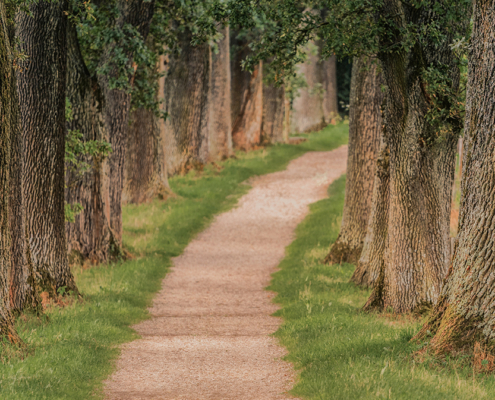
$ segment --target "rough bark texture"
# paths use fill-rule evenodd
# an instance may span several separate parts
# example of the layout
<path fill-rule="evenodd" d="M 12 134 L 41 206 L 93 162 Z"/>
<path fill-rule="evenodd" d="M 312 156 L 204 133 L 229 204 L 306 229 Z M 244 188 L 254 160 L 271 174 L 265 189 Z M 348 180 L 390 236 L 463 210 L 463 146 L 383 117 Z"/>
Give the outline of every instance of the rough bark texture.
<path fill-rule="evenodd" d="M 492 77 L 495 72 L 495 48 L 486 44 L 495 42 L 495 27 L 493 23 L 495 16 L 495 2 L 491 0 L 476 0 L 474 3 L 472 45 L 469 57 L 469 72 L 464 141 L 465 150 L 458 238 L 452 262 L 441 297 L 430 318 L 417 337 L 421 338 L 429 336 L 430 332 L 434 334 L 431 345 L 436 352 L 442 353 L 467 345 L 473 347 L 475 340 L 492 341 L 495 337 L 495 296 L 493 283 L 495 276 L 494 260 L 495 234 L 495 166 L 494 162 L 495 146 L 495 117 L 493 103 L 495 88 Z"/>
<path fill-rule="evenodd" d="M 187 31 L 182 34 L 180 46 L 181 50 L 180 54 L 170 56 L 164 91 L 164 102 L 165 110 L 168 114 L 168 118 L 165 124 L 165 135 L 167 168 L 169 176 L 186 172 L 190 169 L 199 167 L 208 161 L 208 142 L 209 134 L 208 130 L 209 116 L 208 99 L 210 71 L 210 50 L 207 44 L 196 46 L 191 45 L 191 33 Z"/>
<path fill-rule="evenodd" d="M 160 129 L 160 120 L 153 111 L 140 108 L 132 113 L 130 118 L 131 122 L 129 129 L 127 143 L 126 172 L 126 182 L 123 197 L 123 203 L 128 202 L 138 204 L 148 201 L 156 197 L 165 198 L 169 192 L 169 188 L 163 147 Z"/>
<path fill-rule="evenodd" d="M 382 125 L 381 106 L 383 99 L 381 88 L 381 80 L 376 64 L 367 58 L 363 57 L 354 61 L 350 96 L 349 137 L 345 200 L 342 221 L 339 236 L 325 259 L 325 263 L 338 263 L 343 262 L 356 263 L 361 255 L 371 208 L 376 161 L 380 143 Z"/>
<path fill-rule="evenodd" d="M 9 275 L 12 267 L 11 226 L 9 215 L 12 210 L 9 204 L 12 199 L 12 183 L 10 173 L 10 167 L 12 147 L 13 142 L 19 134 L 18 105 L 16 98 L 15 78 L 12 63 L 13 56 L 10 45 L 4 3 L 0 1 L 0 118 L 1 122 L 0 127 L 0 336 L 8 338 L 12 343 L 20 343 L 20 339 L 15 330 L 9 302 Z"/>
<path fill-rule="evenodd" d="M 249 150 L 261 144 L 262 138 L 263 94 L 263 78 L 262 63 L 255 67 L 252 74 L 242 69 L 241 62 L 249 55 L 250 51 L 246 40 L 237 38 L 237 34 L 234 32 L 231 38 L 232 44 L 231 75 L 232 82 L 231 87 L 232 135 L 234 147 L 243 150 Z"/>
<path fill-rule="evenodd" d="M 21 65 L 22 70 L 18 74 L 18 88 L 20 104 L 24 162 L 23 188 L 26 211 L 26 225 L 32 260 L 36 273 L 40 275 L 40 286 L 52 295 L 56 295 L 57 288 L 64 287 L 68 290 L 77 290 L 68 264 L 66 244 L 64 212 L 64 189 L 65 125 L 65 99 L 66 95 L 67 45 L 66 40 L 67 18 L 64 12 L 67 10 L 67 1 L 41 2 L 30 6 L 31 16 L 21 12 L 16 17 L 16 28 L 20 43 L 20 50 L 29 57 Z"/>
<path fill-rule="evenodd" d="M 127 91 L 110 87 L 110 79 L 117 74 L 116 66 L 110 74 L 98 75 L 98 80 L 104 95 L 104 108 L 105 128 L 108 133 L 110 143 L 112 147 L 112 152 L 108 160 L 109 169 L 110 227 L 111 236 L 110 241 L 114 252 L 119 252 L 122 242 L 122 195 L 124 184 L 125 158 L 128 121 L 130 106 L 130 95 Z M 138 0 L 120 0 L 118 4 L 119 16 L 116 25 L 122 27 L 128 24 L 137 28 L 141 35 L 146 39 L 154 9 L 154 1 Z M 112 65 L 112 52 L 118 44 L 112 42 L 105 51 L 99 66 Z M 127 54 L 128 62 L 132 63 L 132 54 Z"/>
<path fill-rule="evenodd" d="M 12 114 L 11 119 L 16 123 L 12 125 L 10 164 L 10 181 L 9 218 L 11 238 L 11 269 L 9 295 L 11 308 L 15 312 L 20 312 L 28 309 L 33 311 L 40 312 L 41 301 L 37 287 L 36 278 L 31 258 L 27 236 L 25 217 L 25 208 L 22 189 L 23 157 L 23 149 L 22 136 L 20 128 L 19 101 L 16 86 L 15 74 L 11 74 L 12 79 L 11 86 L 13 89 L 11 103 L 12 101 Z M 12 39 L 14 33 L 12 28 Z"/>
<path fill-rule="evenodd" d="M 211 58 L 210 65 L 210 87 L 208 103 L 209 111 L 209 137 L 208 141 L 209 153 L 209 159 L 212 161 L 217 161 L 225 159 L 233 155 L 232 131 L 231 112 L 231 82 L 230 59 L 230 37 L 229 28 L 227 27 L 221 30 L 223 37 L 217 44 L 217 52 L 210 49 Z"/>
<path fill-rule="evenodd" d="M 82 176 L 68 166 L 66 174 L 66 203 L 71 204 L 79 203 L 83 209 L 75 218 L 75 222 L 66 224 L 67 243 L 70 263 L 87 259 L 94 263 L 107 261 L 110 257 L 109 204 L 109 191 L 107 179 L 104 173 L 104 159 L 85 160 L 92 164 L 93 169 Z M 67 83 L 67 96 L 72 108 L 72 120 L 67 122 L 67 129 L 72 130 L 77 130 L 82 133 L 84 141 L 97 140 L 108 140 L 103 119 L 103 95 L 96 79 L 92 78 L 86 67 L 80 50 L 75 26 L 69 22 L 68 30 Z"/>
<path fill-rule="evenodd" d="M 293 133 L 314 131 L 322 128 L 337 116 L 338 110 L 337 96 L 336 59 L 332 57 L 326 60 L 322 60 L 320 54 L 320 47 L 319 43 L 311 42 L 307 50 L 308 60 L 299 66 L 299 72 L 305 79 L 307 86 L 300 89 L 298 97 L 294 98 L 291 122 L 291 130 Z"/>
<path fill-rule="evenodd" d="M 386 245 L 388 225 L 389 193 L 389 179 L 390 175 L 389 166 L 389 149 L 383 142 L 382 144 L 375 170 L 371 208 L 366 235 L 364 240 L 362 252 L 352 277 L 351 281 L 360 286 L 372 287 L 378 278 L 383 270 L 384 262 L 384 254 Z"/>
<path fill-rule="evenodd" d="M 452 183 L 454 175 L 455 149 L 460 125 L 445 133 L 442 140 L 437 140 L 437 130 L 428 123 L 426 116 L 432 104 L 426 86 L 419 71 L 438 64 L 446 65 L 454 92 L 459 85 L 459 75 L 449 43 L 449 36 L 440 46 L 423 46 L 418 43 L 414 49 L 408 53 L 403 50 L 378 54 L 383 70 L 384 81 L 388 88 L 385 110 L 386 141 L 390 150 L 389 210 L 388 233 L 383 266 L 371 296 L 366 305 L 366 309 L 391 307 L 397 313 L 412 311 L 434 304 L 438 299 L 450 258 L 450 242 L 449 227 Z M 436 16 L 427 6 L 417 10 L 396 0 L 385 0 L 380 15 L 400 26 L 406 22 L 412 24 L 429 23 Z M 391 34 L 381 38 L 381 46 L 385 48 L 402 41 L 399 30 L 390 29 Z"/>
<path fill-rule="evenodd" d="M 263 106 L 262 129 L 262 137 L 264 142 L 273 143 L 284 142 L 284 128 L 285 106 L 285 86 L 277 87 L 270 83 L 263 83 Z"/>

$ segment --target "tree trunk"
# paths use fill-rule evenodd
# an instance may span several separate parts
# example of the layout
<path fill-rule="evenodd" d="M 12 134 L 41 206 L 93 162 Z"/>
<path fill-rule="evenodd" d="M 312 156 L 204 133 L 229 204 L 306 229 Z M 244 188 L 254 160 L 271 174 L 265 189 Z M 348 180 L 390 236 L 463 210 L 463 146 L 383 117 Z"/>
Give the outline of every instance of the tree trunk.
<path fill-rule="evenodd" d="M 109 190 L 104 171 L 104 161 L 99 159 L 89 159 L 86 155 L 83 159 L 92 164 L 93 169 L 82 176 L 76 171 L 68 168 L 66 172 L 66 203 L 71 204 L 79 203 L 82 207 L 82 212 L 76 215 L 74 223 L 66 222 L 67 243 L 70 263 L 87 259 L 94 263 L 104 262 L 108 260 L 110 255 L 110 235 L 108 218 L 109 198 Z M 67 129 L 82 132 L 84 141 L 97 140 L 108 140 L 103 119 L 103 95 L 97 82 L 90 74 L 85 65 L 80 49 L 75 26 L 69 22 L 68 31 L 68 53 L 67 96 L 72 108 L 72 120 L 67 122 Z"/>
<path fill-rule="evenodd" d="M 283 133 L 283 142 L 287 144 L 289 143 L 289 138 L 291 126 L 291 115 L 292 111 L 291 106 L 291 102 L 289 97 L 286 91 L 284 91 L 284 112 Z"/>
<path fill-rule="evenodd" d="M 326 125 L 323 104 L 323 100 L 325 96 L 322 80 L 321 65 L 318 46 L 314 42 L 310 42 L 306 50 L 307 56 L 307 60 L 298 66 L 299 73 L 305 80 L 306 86 L 299 88 L 299 91 L 293 102 L 292 107 L 291 133 L 301 133 L 319 130 Z"/>
<path fill-rule="evenodd" d="M 13 142 L 18 142 L 17 138 L 20 134 L 19 125 L 19 116 L 18 103 L 16 99 L 15 76 L 12 63 L 13 58 L 7 28 L 6 12 L 3 0 L 0 4 L 0 119 L 2 123 L 0 127 L 0 336 L 6 338 L 12 343 L 21 343 L 20 339 L 15 330 L 9 302 L 9 275 L 13 266 L 12 252 L 14 248 L 11 242 L 12 238 L 11 228 L 13 219 L 9 214 L 15 210 L 10 203 L 14 198 L 11 193 L 15 190 L 11 185 L 20 183 L 11 181 L 11 162 Z M 16 189 L 21 191 L 20 186 Z"/>
<path fill-rule="evenodd" d="M 460 215 L 458 237 L 454 255 L 440 299 L 428 321 L 416 337 L 422 339 L 434 334 L 431 344 L 433 350 L 438 353 L 454 351 L 465 346 L 472 347 L 476 341 L 486 342 L 493 341 L 495 334 L 494 280 L 495 274 L 494 262 L 495 232 L 495 168 L 494 164 L 495 144 L 495 132 L 493 102 L 495 90 L 491 80 L 495 69 L 495 55 L 493 47 L 485 44 L 495 42 L 494 10 L 495 4 L 494 0 L 476 0 L 474 4 L 473 25 L 469 63 L 469 71 L 464 138 L 465 152 L 462 182 Z"/>
<path fill-rule="evenodd" d="M 166 198 L 170 191 L 168 181 L 164 154 L 160 128 L 160 119 L 156 116 L 154 111 L 141 108 L 139 108 L 132 113 L 130 118 L 131 124 L 129 128 L 127 144 L 126 171 L 126 183 L 124 191 L 123 201 L 138 204 L 148 201 L 156 197 Z"/>
<path fill-rule="evenodd" d="M 263 81 L 262 62 L 254 68 L 253 73 L 243 70 L 241 64 L 251 52 L 245 39 L 239 39 L 236 32 L 233 32 L 231 40 L 232 53 L 231 66 L 231 85 L 232 135 L 234 147 L 238 149 L 247 151 L 261 144 L 262 136 L 263 94 Z"/>
<path fill-rule="evenodd" d="M 166 157 L 168 174 L 173 175 L 186 173 L 189 169 L 200 167 L 208 161 L 208 112 L 208 97 L 210 73 L 209 68 L 209 46 L 205 44 L 198 46 L 191 46 L 192 33 L 188 31 L 183 33 L 181 39 L 180 54 L 171 56 L 165 81 L 164 96 L 164 106 L 168 116 L 165 126 Z"/>
<path fill-rule="evenodd" d="M 115 255 L 121 254 L 122 236 L 122 195 L 124 184 L 126 145 L 129 112 L 130 108 L 130 93 L 123 89 L 113 88 L 110 84 L 112 78 L 117 76 L 118 72 L 116 65 L 111 73 L 98 75 L 98 81 L 102 89 L 105 101 L 103 110 L 105 123 L 105 128 L 108 133 L 110 143 L 112 147 L 112 152 L 108 159 L 109 172 L 110 228 L 111 235 L 110 244 Z M 146 39 L 154 9 L 154 1 L 138 0 L 118 0 L 119 15 L 116 24 L 122 28 L 127 24 L 137 28 L 140 34 Z M 113 66 L 112 53 L 118 43 L 110 43 L 100 61 L 100 67 L 109 64 Z M 130 66 L 134 55 L 126 54 Z"/>
<path fill-rule="evenodd" d="M 22 187 L 22 174 L 24 169 L 23 162 L 23 150 L 22 135 L 20 130 L 19 101 L 16 86 L 15 74 L 12 74 L 11 88 L 13 88 L 12 95 L 12 121 L 17 122 L 12 125 L 11 143 L 10 166 L 10 182 L 9 217 L 11 238 L 11 265 L 10 286 L 9 291 L 11 308 L 15 312 L 21 312 L 24 310 L 31 310 L 38 313 L 41 312 L 41 300 L 38 289 L 37 281 L 31 258 L 27 235 L 25 219 L 26 215 Z"/>
<path fill-rule="evenodd" d="M 387 237 L 388 223 L 389 195 L 389 180 L 390 176 L 389 165 L 389 149 L 383 142 L 378 156 L 374 180 L 371 207 L 366 236 L 364 242 L 362 252 L 353 275 L 350 280 L 359 286 L 372 287 L 380 276 L 384 263 L 384 255 Z"/>
<path fill-rule="evenodd" d="M 338 114 L 337 68 L 336 56 L 320 61 L 321 79 L 322 87 L 324 91 L 323 98 L 323 115 L 326 123 L 334 123 Z M 321 44 L 319 41 L 319 47 L 321 50 Z"/>
<path fill-rule="evenodd" d="M 223 37 L 217 44 L 218 53 L 210 49 L 211 58 L 210 63 L 211 67 L 210 72 L 210 89 L 208 103 L 209 111 L 209 137 L 208 141 L 209 149 L 209 159 L 213 161 L 219 161 L 231 157 L 233 153 L 231 111 L 231 82 L 230 59 L 230 37 L 229 28 L 227 27 L 221 30 Z"/>
<path fill-rule="evenodd" d="M 285 104 L 285 86 L 276 87 L 273 83 L 263 83 L 263 108 L 262 131 L 263 142 L 272 143 L 284 142 L 284 126 Z"/>
<path fill-rule="evenodd" d="M 377 154 L 379 149 L 382 126 L 381 107 L 383 97 L 381 89 L 381 79 L 376 64 L 366 57 L 354 60 L 351 85 L 348 153 L 347 166 L 346 191 L 342 222 L 339 236 L 324 261 L 328 263 L 339 263 L 343 262 L 356 263 L 361 255 L 371 208 Z"/>
<path fill-rule="evenodd" d="M 65 125 L 65 110 L 67 55 L 66 33 L 67 25 L 67 1 L 41 2 L 30 6 L 31 15 L 21 12 L 16 15 L 16 28 L 21 50 L 28 58 L 20 64 L 22 69 L 18 75 L 18 87 L 20 104 L 25 166 L 23 176 L 23 187 L 26 210 L 26 226 L 32 259 L 36 273 L 41 276 L 40 286 L 54 296 L 59 288 L 63 287 L 67 290 L 77 290 L 67 259 L 64 210 L 64 167 L 66 126 Z"/>
<path fill-rule="evenodd" d="M 364 309 L 379 309 L 391 307 L 397 313 L 414 311 L 437 302 L 450 258 L 450 239 L 449 228 L 452 182 L 454 177 L 455 157 L 455 148 L 460 128 L 459 120 L 453 118 L 454 122 L 442 132 L 442 137 L 439 141 L 439 129 L 428 122 L 427 115 L 433 105 L 421 72 L 431 66 L 444 65 L 449 75 L 451 88 L 454 93 L 459 89 L 459 70 L 455 63 L 450 44 L 450 33 L 446 32 L 447 37 L 441 47 L 416 45 L 408 54 L 405 50 L 379 53 L 379 58 L 382 64 L 384 81 L 388 88 L 384 126 L 388 127 L 386 140 L 390 151 L 389 212 L 386 248 L 382 272 Z M 406 20 L 416 24 L 436 17 L 434 12 L 426 6 L 418 10 L 414 10 L 396 0 L 386 0 L 382 8 L 384 18 L 394 19 L 399 26 Z M 401 30 L 397 29 L 383 39 L 381 44 L 384 48 L 402 41 L 400 34 Z"/>

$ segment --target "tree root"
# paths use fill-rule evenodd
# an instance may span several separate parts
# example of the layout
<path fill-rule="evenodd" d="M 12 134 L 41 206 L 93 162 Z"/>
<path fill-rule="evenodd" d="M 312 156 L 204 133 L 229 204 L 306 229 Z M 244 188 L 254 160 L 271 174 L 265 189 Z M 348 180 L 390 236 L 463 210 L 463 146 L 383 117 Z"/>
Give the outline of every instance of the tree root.
<path fill-rule="evenodd" d="M 352 247 L 349 245 L 341 241 L 339 237 L 332 247 L 329 253 L 322 262 L 325 264 L 335 264 L 348 263 L 355 264 L 358 262 L 361 255 L 363 246 L 362 243 L 356 247 Z"/>

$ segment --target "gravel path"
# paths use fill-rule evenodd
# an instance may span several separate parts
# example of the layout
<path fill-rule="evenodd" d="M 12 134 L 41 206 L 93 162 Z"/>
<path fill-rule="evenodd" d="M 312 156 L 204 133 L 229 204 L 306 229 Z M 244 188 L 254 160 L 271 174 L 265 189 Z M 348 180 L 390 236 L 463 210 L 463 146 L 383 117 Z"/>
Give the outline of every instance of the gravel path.
<path fill-rule="evenodd" d="M 134 327 L 142 338 L 123 346 L 122 354 L 117 363 L 117 371 L 106 381 L 106 399 L 154 399 L 220 400 L 227 399 L 252 400 L 275 400 L 292 398 L 284 392 L 292 387 L 296 375 L 291 365 L 281 360 L 285 351 L 270 334 L 276 331 L 282 320 L 271 315 L 279 308 L 272 301 L 274 294 L 263 289 L 270 283 L 270 277 L 284 256 L 285 248 L 293 240 L 295 228 L 308 212 L 308 205 L 325 197 L 328 185 L 345 172 L 347 147 L 343 146 L 331 152 L 310 152 L 291 162 L 286 170 L 258 177 L 251 182 L 253 188 L 241 198 L 237 207 L 216 217 L 212 224 L 189 244 L 182 255 L 174 259 L 174 267 L 164 280 L 162 289 L 157 296 L 151 309 L 152 318 Z"/>

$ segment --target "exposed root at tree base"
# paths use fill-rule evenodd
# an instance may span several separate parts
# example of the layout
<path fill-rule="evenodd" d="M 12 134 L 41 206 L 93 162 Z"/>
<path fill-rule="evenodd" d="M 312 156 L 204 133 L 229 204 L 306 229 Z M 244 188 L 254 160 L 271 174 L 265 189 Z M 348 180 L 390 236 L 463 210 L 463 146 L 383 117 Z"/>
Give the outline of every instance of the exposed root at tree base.
<path fill-rule="evenodd" d="M 362 287 L 372 287 L 374 283 L 369 273 L 369 263 L 358 262 L 355 270 L 351 278 L 350 277 L 350 282 L 352 282 L 356 285 Z"/>
<path fill-rule="evenodd" d="M 322 262 L 325 264 L 334 264 L 349 263 L 353 264 L 357 263 L 361 255 L 362 249 L 363 248 L 362 244 L 356 247 L 352 247 L 348 244 L 341 241 L 339 237 L 332 247 L 329 253 Z"/>

